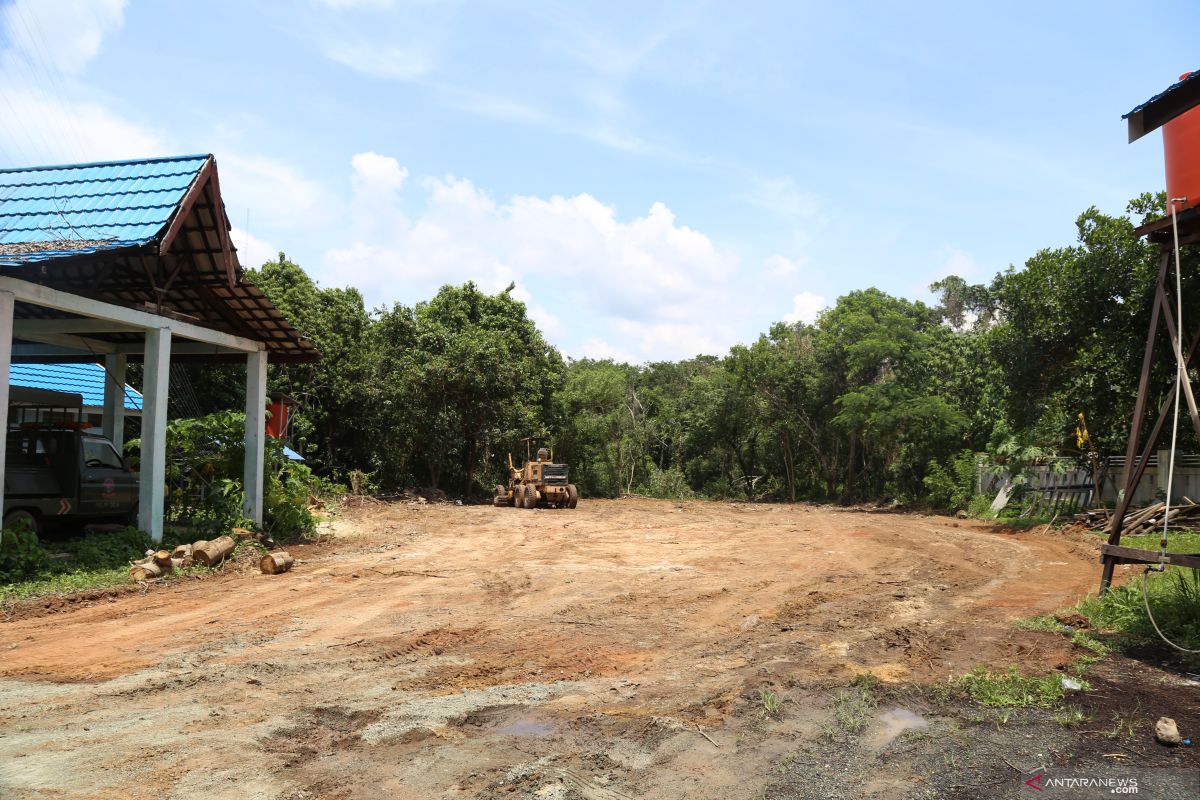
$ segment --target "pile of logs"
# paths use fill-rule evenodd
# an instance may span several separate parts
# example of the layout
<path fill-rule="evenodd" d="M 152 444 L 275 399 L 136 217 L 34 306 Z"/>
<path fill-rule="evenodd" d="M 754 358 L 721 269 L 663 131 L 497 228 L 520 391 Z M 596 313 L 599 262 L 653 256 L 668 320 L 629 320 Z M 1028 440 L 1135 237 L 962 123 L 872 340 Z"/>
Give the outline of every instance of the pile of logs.
<path fill-rule="evenodd" d="M 165 550 L 147 551 L 145 558 L 131 565 L 129 573 L 134 582 L 160 578 L 176 569 L 188 568 L 194 564 L 211 568 L 220 565 L 233 554 L 236 544 L 235 536 L 225 535 L 212 540 L 201 540 L 191 544 L 178 545 L 173 551 Z M 286 551 L 279 551 L 262 556 L 259 564 L 262 574 L 279 574 L 287 571 L 292 567 L 294 560 Z M 247 531 L 237 538 L 250 538 L 254 536 Z M 238 536 L 242 529 L 235 529 L 233 533 Z"/>
<path fill-rule="evenodd" d="M 1122 534 L 1130 536 L 1155 532 L 1163 527 L 1166 503 L 1159 502 L 1141 509 L 1129 510 L 1124 518 Z M 1167 522 L 1169 526 L 1200 525 L 1200 506 L 1185 496 L 1179 505 L 1172 505 Z M 1110 528 L 1112 521 L 1112 511 L 1107 509 L 1093 509 L 1076 516 L 1076 521 L 1098 531 L 1105 531 Z"/>

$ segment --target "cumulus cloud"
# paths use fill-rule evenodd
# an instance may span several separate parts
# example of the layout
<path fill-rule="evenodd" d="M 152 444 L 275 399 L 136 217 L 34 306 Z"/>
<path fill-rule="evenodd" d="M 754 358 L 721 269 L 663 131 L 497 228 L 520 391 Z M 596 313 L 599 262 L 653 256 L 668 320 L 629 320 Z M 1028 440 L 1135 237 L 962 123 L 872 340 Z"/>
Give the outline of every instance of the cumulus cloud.
<path fill-rule="evenodd" d="M 737 341 L 750 302 L 736 284 L 741 263 L 704 234 L 680 223 L 664 203 L 655 203 L 643 215 L 622 221 L 613 207 L 588 194 L 565 197 L 515 196 L 500 202 L 467 179 L 450 176 L 419 180 L 418 211 L 410 216 L 403 212 L 407 173 L 395 160 L 369 152 L 354 157 L 350 182 L 356 207 L 349 243 L 327 250 L 323 264 L 325 277 L 360 287 L 370 303 L 411 302 L 431 295 L 440 285 L 472 280 L 489 292 L 517 283 L 517 298 L 525 300 L 544 331 L 571 355 L 612 356 L 634 361 L 689 357 L 703 352 L 720 353 Z"/>
<path fill-rule="evenodd" d="M 828 307 L 828 302 L 825 297 L 809 291 L 803 291 L 793 296 L 793 307 L 791 312 L 783 318 L 788 323 L 802 322 L 810 324 L 814 323 L 821 311 Z"/>

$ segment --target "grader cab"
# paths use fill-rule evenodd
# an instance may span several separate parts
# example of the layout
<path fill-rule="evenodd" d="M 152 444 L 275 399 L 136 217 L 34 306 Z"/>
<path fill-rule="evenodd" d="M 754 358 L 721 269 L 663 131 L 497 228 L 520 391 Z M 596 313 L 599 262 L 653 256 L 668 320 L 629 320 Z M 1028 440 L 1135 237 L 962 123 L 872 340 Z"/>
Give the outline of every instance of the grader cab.
<path fill-rule="evenodd" d="M 568 465 L 554 462 L 552 449 L 539 446 L 534 459 L 530 452 L 533 439 L 526 439 L 527 457 L 524 465 L 519 469 L 514 466 L 511 452 L 508 456 L 509 480 L 507 486 L 497 484 L 493 501 L 495 506 L 507 506 L 530 509 L 538 507 L 549 508 L 576 508 L 578 500 L 577 488 L 568 481 Z"/>

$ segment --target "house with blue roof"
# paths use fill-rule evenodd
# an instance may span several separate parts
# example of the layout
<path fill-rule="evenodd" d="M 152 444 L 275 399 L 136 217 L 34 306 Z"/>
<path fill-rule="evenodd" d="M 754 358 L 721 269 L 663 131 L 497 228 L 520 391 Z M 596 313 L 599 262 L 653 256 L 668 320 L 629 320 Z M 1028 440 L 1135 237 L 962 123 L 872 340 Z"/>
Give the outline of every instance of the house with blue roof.
<path fill-rule="evenodd" d="M 246 458 L 244 480 L 247 516 L 261 522 L 267 362 L 311 362 L 321 354 L 244 275 L 229 234 L 231 228 L 221 196 L 216 159 L 209 154 L 112 162 L 0 169 L 0 424 L 7 431 L 11 389 L 22 379 L 38 383 L 25 391 L 68 389 L 88 408 L 99 407 L 104 432 L 118 440 L 129 405 L 140 405 L 141 478 L 139 492 L 139 525 L 161 540 L 165 477 L 165 432 L 172 362 L 204 361 L 234 362 L 246 365 Z M 135 399 L 126 386 L 125 373 L 129 361 L 142 361 L 143 393 Z M 5 450 L 0 448 L 0 473 Z"/>
<path fill-rule="evenodd" d="M 10 365 L 10 383 L 12 387 L 24 387 L 46 391 L 80 395 L 81 421 L 90 422 L 97 428 L 101 428 L 105 390 L 106 372 L 100 363 L 26 363 Z M 141 393 L 125 384 L 121 393 L 125 416 L 140 415 L 143 402 Z"/>

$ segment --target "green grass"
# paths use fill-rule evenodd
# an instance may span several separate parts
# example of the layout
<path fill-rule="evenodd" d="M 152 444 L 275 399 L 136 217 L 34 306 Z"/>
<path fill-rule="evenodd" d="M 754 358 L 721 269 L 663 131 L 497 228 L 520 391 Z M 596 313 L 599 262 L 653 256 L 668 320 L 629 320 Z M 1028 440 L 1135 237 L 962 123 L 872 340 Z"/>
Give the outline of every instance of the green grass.
<path fill-rule="evenodd" d="M 1080 707 L 1073 705 L 1068 705 L 1060 712 L 1054 715 L 1053 720 L 1064 727 L 1074 727 L 1094 718 L 1085 712 Z"/>
<path fill-rule="evenodd" d="M 1187 649 L 1200 649 L 1200 571 L 1169 567 L 1164 573 L 1151 572 L 1146 579 L 1146 587 L 1152 612 L 1159 627 L 1172 641 Z M 1079 603 L 1078 610 L 1088 618 L 1094 628 L 1107 632 L 1109 641 L 1122 648 L 1146 646 L 1166 648 L 1155 632 L 1145 610 L 1142 575 L 1136 575 L 1123 585 L 1113 587 L 1102 596 L 1090 595 Z M 1187 663 L 1200 664 L 1200 655 L 1183 656 Z"/>
<path fill-rule="evenodd" d="M 1001 672 L 994 672 L 981 667 L 955 681 L 955 685 L 973 701 L 985 707 L 994 708 L 1021 708 L 1025 707 L 1056 708 L 1062 704 L 1064 693 L 1061 673 L 1053 673 L 1043 676 L 1025 676 L 1014 668 Z M 1079 679 L 1085 691 L 1089 688 L 1086 682 Z"/>
<path fill-rule="evenodd" d="M 834 701 L 834 720 L 840 728 L 848 733 L 856 734 L 862 731 L 870 721 L 878 704 L 877 690 L 879 681 L 872 675 L 864 674 L 856 677 L 852 682 L 848 690 L 839 694 Z"/>
<path fill-rule="evenodd" d="M 0 585 L 0 610 L 20 602 L 53 595 L 65 595 L 78 592 L 131 585 L 128 567 L 90 569 L 82 568 L 35 577 L 27 580 Z M 213 570 L 198 566 L 186 569 L 173 571 L 159 580 L 168 581 L 186 577 L 209 575 Z"/>
<path fill-rule="evenodd" d="M 759 690 L 759 701 L 762 713 L 764 717 L 773 718 L 778 718 L 782 709 L 782 701 L 774 691 L 765 687 Z"/>
<path fill-rule="evenodd" d="M 46 576 L 36 577 L 23 581 L 0 585 L 0 608 L 20 601 L 48 595 L 63 594 L 124 584 L 129 582 L 128 568 L 110 568 L 108 569 L 79 569 Z"/>
<path fill-rule="evenodd" d="M 1051 615 L 1041 615 L 1018 620 L 1014 623 L 1015 627 L 1024 630 L 1062 634 L 1065 626 Z"/>
<path fill-rule="evenodd" d="M 1200 553 L 1200 533 L 1192 531 L 1178 531 L 1170 530 L 1168 534 L 1168 552 L 1179 553 Z M 1121 543 L 1124 546 L 1158 551 L 1161 532 L 1157 533 L 1132 536 L 1122 536 Z"/>
<path fill-rule="evenodd" d="M 5 544 L 7 559 L 0 562 L 8 567 L 8 572 L 0 573 L 0 609 L 40 597 L 130 585 L 129 562 L 140 559 L 153 544 L 147 535 L 131 528 L 123 531 L 108 533 L 95 533 L 63 540 L 39 542 L 35 539 L 19 542 L 10 535 Z M 209 569 L 198 566 L 171 573 L 160 581 L 210 573 Z M 261 546 L 254 542 L 239 543 L 237 554 L 249 546 L 261 551 Z M 23 560 L 18 563 L 14 558 L 19 554 Z"/>

